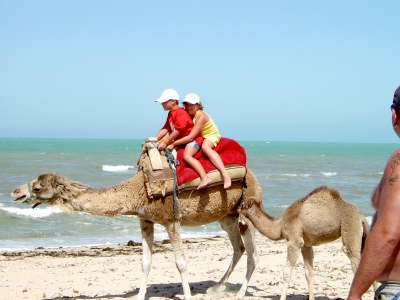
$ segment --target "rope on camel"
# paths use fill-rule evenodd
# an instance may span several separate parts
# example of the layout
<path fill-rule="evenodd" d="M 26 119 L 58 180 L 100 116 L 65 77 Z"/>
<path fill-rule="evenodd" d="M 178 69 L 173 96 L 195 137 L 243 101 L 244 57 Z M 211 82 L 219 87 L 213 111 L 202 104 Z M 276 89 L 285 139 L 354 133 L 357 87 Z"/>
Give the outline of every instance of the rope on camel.
<path fill-rule="evenodd" d="M 180 165 L 179 161 L 175 159 L 174 155 L 173 155 L 169 149 L 166 148 L 164 149 L 167 160 L 167 161 L 169 164 L 169 166 L 173 172 L 174 178 L 173 197 L 173 202 L 174 216 L 176 219 L 177 215 L 177 187 L 178 189 L 177 181 L 176 170 L 176 166 Z"/>

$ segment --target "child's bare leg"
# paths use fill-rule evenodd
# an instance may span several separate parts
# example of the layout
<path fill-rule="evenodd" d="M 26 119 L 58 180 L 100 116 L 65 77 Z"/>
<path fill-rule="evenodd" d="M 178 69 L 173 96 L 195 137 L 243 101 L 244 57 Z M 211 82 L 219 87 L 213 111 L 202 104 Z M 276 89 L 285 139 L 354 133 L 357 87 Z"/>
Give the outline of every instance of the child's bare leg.
<path fill-rule="evenodd" d="M 203 151 L 214 165 L 220 172 L 223 177 L 224 181 L 224 188 L 226 189 L 230 187 L 231 185 L 231 179 L 229 175 L 226 170 L 221 158 L 218 153 L 213 150 L 214 146 L 214 144 L 211 140 L 207 139 L 204 139 L 202 146 Z"/>
<path fill-rule="evenodd" d="M 201 182 L 200 183 L 197 188 L 198 189 L 202 188 L 206 186 L 210 183 L 211 183 L 211 180 L 207 175 L 203 167 L 199 161 L 193 157 L 197 152 L 198 150 L 192 146 L 188 145 L 185 147 L 184 156 L 184 160 L 199 174 Z"/>

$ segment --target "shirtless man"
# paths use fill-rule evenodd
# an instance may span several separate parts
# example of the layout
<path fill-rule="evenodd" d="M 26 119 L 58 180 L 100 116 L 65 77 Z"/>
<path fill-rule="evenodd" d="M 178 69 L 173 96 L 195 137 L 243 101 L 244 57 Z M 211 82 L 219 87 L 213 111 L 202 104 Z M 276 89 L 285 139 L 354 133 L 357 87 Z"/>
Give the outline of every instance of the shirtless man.
<path fill-rule="evenodd" d="M 400 149 L 398 149 L 390 157 L 385 167 L 383 176 L 372 197 L 372 204 L 376 212 L 373 219 L 371 232 L 366 241 L 359 266 L 353 280 L 347 300 L 361 299 L 362 295 L 367 291 L 375 280 L 381 283 L 380 287 L 376 291 L 374 299 L 397 299 L 400 295 L 400 186 Z M 391 105 L 392 121 L 392 125 L 396 134 L 400 137 L 400 86 L 395 92 L 392 107 Z"/>

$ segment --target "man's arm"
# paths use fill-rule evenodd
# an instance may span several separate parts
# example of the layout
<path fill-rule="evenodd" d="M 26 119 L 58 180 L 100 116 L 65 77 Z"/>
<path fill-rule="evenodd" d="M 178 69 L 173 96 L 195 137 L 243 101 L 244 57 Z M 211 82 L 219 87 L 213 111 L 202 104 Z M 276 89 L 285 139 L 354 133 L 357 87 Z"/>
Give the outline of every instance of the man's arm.
<path fill-rule="evenodd" d="M 390 260 L 393 256 L 393 253 L 400 240 L 400 219 L 398 215 L 400 210 L 400 183 L 398 179 L 400 174 L 399 156 L 400 152 L 396 151 L 389 160 L 386 166 L 381 182 L 375 192 L 379 194 L 373 196 L 373 205 L 378 210 L 374 218 L 374 225 L 367 239 L 361 259 L 360 264 L 354 277 L 349 293 L 348 300 L 352 299 L 361 299 L 361 296 L 365 293 L 375 280 L 382 275 Z"/>

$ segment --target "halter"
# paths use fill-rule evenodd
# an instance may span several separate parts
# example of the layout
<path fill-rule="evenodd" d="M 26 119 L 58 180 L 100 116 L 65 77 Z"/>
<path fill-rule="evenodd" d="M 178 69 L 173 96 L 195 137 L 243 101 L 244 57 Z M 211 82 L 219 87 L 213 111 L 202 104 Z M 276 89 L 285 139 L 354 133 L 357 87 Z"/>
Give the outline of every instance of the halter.
<path fill-rule="evenodd" d="M 36 196 L 32 191 L 32 187 L 30 183 L 27 184 L 29 193 L 30 194 L 28 198 L 23 201 L 22 203 L 27 203 L 35 199 L 40 200 L 46 200 L 48 201 L 52 199 L 58 195 L 58 193 L 54 193 L 52 197 L 50 198 L 43 198 L 39 196 Z M 35 205 L 36 206 L 40 204 Z"/>
<path fill-rule="evenodd" d="M 31 185 L 30 183 L 26 184 L 28 185 L 28 189 L 30 196 L 30 197 L 24 200 L 23 203 L 27 203 L 31 201 L 36 198 L 36 195 L 33 194 Z"/>

